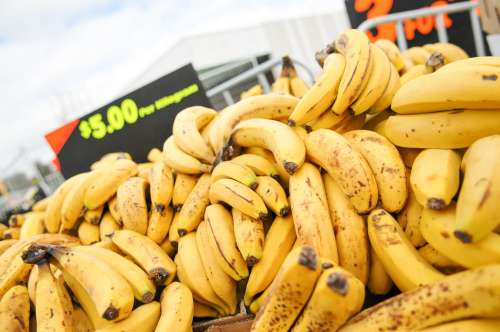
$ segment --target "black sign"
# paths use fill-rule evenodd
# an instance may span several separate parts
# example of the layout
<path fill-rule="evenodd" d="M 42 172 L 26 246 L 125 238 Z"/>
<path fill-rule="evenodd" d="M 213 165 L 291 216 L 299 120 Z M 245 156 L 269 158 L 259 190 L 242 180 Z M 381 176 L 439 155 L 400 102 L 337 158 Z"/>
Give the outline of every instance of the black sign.
<path fill-rule="evenodd" d="M 154 147 L 161 148 L 166 138 L 171 135 L 174 118 L 179 111 L 187 107 L 197 105 L 211 107 L 210 103 L 191 63 L 130 93 L 104 106 L 93 112 L 71 122 L 45 136 L 49 144 L 57 155 L 55 162 L 66 178 L 89 169 L 90 164 L 99 159 L 103 155 L 110 152 L 123 151 L 130 153 L 135 161 L 141 162 L 146 161 L 146 157 L 149 150 Z"/>
<path fill-rule="evenodd" d="M 345 0 L 346 6 L 350 21 L 352 27 L 357 27 L 366 20 L 372 18 L 398 12 L 429 7 L 438 7 L 453 3 L 464 2 L 464 1 L 422 0 L 419 1 L 409 0 Z M 448 36 L 449 42 L 461 46 L 471 57 L 476 55 L 469 12 L 464 12 L 444 15 L 444 21 Z M 403 25 L 408 47 L 415 46 L 421 46 L 428 43 L 434 43 L 438 41 L 436 29 L 436 18 L 433 16 L 404 20 Z M 369 38 L 373 41 L 381 37 L 396 42 L 396 32 L 394 23 L 389 23 L 380 25 L 368 32 Z"/>

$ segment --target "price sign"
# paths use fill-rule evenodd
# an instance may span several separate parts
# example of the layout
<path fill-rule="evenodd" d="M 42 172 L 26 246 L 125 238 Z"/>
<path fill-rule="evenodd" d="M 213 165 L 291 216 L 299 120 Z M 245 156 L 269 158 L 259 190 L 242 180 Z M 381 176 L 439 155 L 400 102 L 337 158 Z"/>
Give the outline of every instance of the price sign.
<path fill-rule="evenodd" d="M 59 128 L 45 136 L 47 141 L 57 155 L 56 163 L 66 178 L 80 172 L 88 170 L 91 163 L 100 158 L 103 154 L 118 151 L 125 151 L 131 154 L 134 160 L 141 162 L 146 160 L 146 156 L 149 150 L 154 147 L 161 148 L 164 141 L 171 133 L 173 121 L 178 112 L 187 107 L 197 105 L 211 107 L 210 103 L 192 65 L 187 65 L 94 111 Z"/>

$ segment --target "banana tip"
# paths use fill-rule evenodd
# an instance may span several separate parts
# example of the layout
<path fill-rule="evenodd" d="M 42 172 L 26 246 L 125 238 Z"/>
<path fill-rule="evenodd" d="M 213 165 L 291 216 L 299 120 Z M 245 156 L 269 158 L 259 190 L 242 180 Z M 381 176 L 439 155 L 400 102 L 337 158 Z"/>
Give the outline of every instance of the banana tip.
<path fill-rule="evenodd" d="M 143 303 L 149 303 L 153 301 L 154 299 L 154 294 L 150 292 L 145 292 L 147 293 L 143 294 L 142 299 Z"/>
<path fill-rule="evenodd" d="M 187 230 L 183 229 L 178 229 L 177 231 L 179 236 L 182 237 L 186 235 L 188 233 Z"/>
<path fill-rule="evenodd" d="M 297 124 L 296 123 L 294 120 L 290 119 L 288 121 L 288 126 L 293 127 Z"/>
<path fill-rule="evenodd" d="M 102 316 L 104 319 L 109 320 L 115 320 L 118 316 L 119 312 L 117 308 L 115 308 L 111 303 L 108 308 L 107 308 Z"/>
<path fill-rule="evenodd" d="M 253 190 L 257 189 L 258 185 L 258 184 L 257 182 L 253 182 L 248 186 Z"/>
<path fill-rule="evenodd" d="M 48 256 L 49 247 L 42 245 L 33 244 L 22 254 L 22 258 L 25 263 L 32 264 L 37 264 L 47 260 Z"/>
<path fill-rule="evenodd" d="M 287 206 L 282 208 L 281 207 L 279 215 L 282 217 L 284 217 L 288 215 L 290 211 L 290 207 Z"/>
<path fill-rule="evenodd" d="M 155 268 L 149 271 L 150 278 L 154 281 L 156 285 L 163 285 L 168 278 L 169 277 L 169 273 L 164 268 L 158 267 L 159 268 Z"/>
<path fill-rule="evenodd" d="M 463 243 L 471 243 L 472 241 L 472 237 L 471 235 L 467 233 L 462 231 L 456 230 L 454 233 L 455 237 L 461 241 Z"/>
<path fill-rule="evenodd" d="M 292 175 L 297 171 L 298 167 L 298 165 L 296 163 L 288 161 L 285 161 L 283 165 L 283 166 L 287 172 L 288 173 L 291 175 Z"/>
<path fill-rule="evenodd" d="M 321 269 L 324 270 L 334 267 L 334 265 L 330 262 L 323 262 L 321 265 Z"/>
<path fill-rule="evenodd" d="M 300 253 L 298 263 L 302 265 L 311 270 L 315 270 L 317 266 L 317 256 L 315 251 L 313 247 L 307 246 L 303 246 Z"/>
<path fill-rule="evenodd" d="M 341 274 L 341 273 L 335 272 L 329 275 L 327 279 L 327 284 L 329 288 L 341 295 L 344 296 L 348 293 L 348 284 L 347 280 L 344 275 Z"/>
<path fill-rule="evenodd" d="M 427 206 L 429 209 L 436 210 L 443 210 L 446 206 L 446 204 L 444 200 L 439 198 L 429 198 L 427 201 Z"/>
<path fill-rule="evenodd" d="M 247 266 L 250 267 L 254 266 L 259 260 L 254 256 L 248 256 L 246 259 Z"/>

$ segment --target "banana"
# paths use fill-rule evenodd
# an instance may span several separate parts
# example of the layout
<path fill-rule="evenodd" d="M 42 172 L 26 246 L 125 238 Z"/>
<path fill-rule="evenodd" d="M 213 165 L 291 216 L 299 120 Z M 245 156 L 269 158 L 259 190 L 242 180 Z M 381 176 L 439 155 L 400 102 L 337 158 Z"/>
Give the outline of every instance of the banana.
<path fill-rule="evenodd" d="M 193 316 L 195 318 L 215 318 L 219 317 L 219 313 L 216 310 L 209 306 L 201 303 L 197 301 L 194 301 L 194 305 Z"/>
<path fill-rule="evenodd" d="M 204 219 L 206 223 L 206 231 L 208 235 L 209 242 L 219 266 L 230 276 L 237 281 L 248 277 L 249 272 L 248 271 L 247 265 L 242 255 L 238 250 L 234 230 L 234 223 L 230 212 L 228 212 L 221 204 L 213 204 L 206 207 Z"/>
<path fill-rule="evenodd" d="M 470 268 L 478 267 L 487 264 L 500 263 L 500 235 L 495 233 L 491 233 L 485 238 L 477 242 L 471 243 L 463 243 L 453 235 L 454 228 L 456 224 L 456 206 L 453 204 L 445 210 L 439 211 L 424 209 L 420 226 L 421 233 L 428 242 L 431 245 L 442 254 L 457 263 L 465 267 Z"/>
<path fill-rule="evenodd" d="M 260 196 L 257 193 L 241 183 L 231 179 L 221 179 L 211 184 L 208 196 L 211 203 L 214 204 L 223 202 L 249 216 L 254 219 L 267 220 L 269 216 L 268 211 L 264 202 Z"/>
<path fill-rule="evenodd" d="M 271 289 L 272 283 L 270 286 L 255 299 L 253 300 L 249 306 L 250 312 L 254 313 L 252 314 L 257 314 L 262 304 L 269 294 Z"/>
<path fill-rule="evenodd" d="M 79 179 L 86 175 L 79 174 L 70 178 L 60 185 L 52 195 L 50 200 L 47 206 L 45 213 L 44 223 L 48 233 L 58 233 L 61 223 L 61 208 L 64 202 L 66 196 L 73 186 L 78 183 Z"/>
<path fill-rule="evenodd" d="M 187 197 L 179 213 L 177 224 L 177 230 L 179 235 L 182 236 L 196 229 L 203 217 L 204 212 L 209 203 L 209 191 L 211 187 L 211 178 L 210 174 L 203 174 Z"/>
<path fill-rule="evenodd" d="M 385 136 L 394 144 L 399 147 L 416 148 L 426 148 L 447 149 L 466 148 L 480 138 L 496 134 L 500 134 L 500 112 L 492 111 L 466 110 L 459 110 L 455 111 L 447 111 L 427 114 L 399 115 L 390 116 L 386 121 L 385 126 Z"/>
<path fill-rule="evenodd" d="M 415 63 L 409 58 L 405 56 L 403 56 L 404 66 L 405 67 L 398 72 L 402 74 L 403 74 L 407 72 L 409 70 L 415 66 Z"/>
<path fill-rule="evenodd" d="M 260 308 L 252 325 L 251 331 L 256 332 L 264 331 L 268 332 L 275 331 L 288 331 L 292 326 L 295 320 L 299 315 L 302 309 L 306 304 L 313 290 L 321 271 L 319 267 L 318 257 L 314 249 L 308 246 L 300 246 L 290 252 L 282 265 L 270 292 L 266 299 Z"/>
<path fill-rule="evenodd" d="M 38 276 L 36 286 L 36 298 L 38 299 L 36 307 L 36 313 L 37 331 L 73 331 L 73 307 L 66 289 L 63 283 L 58 282 L 51 270 L 47 261 L 38 265 Z"/>
<path fill-rule="evenodd" d="M 331 111 L 326 111 L 314 121 L 312 122 L 310 126 L 313 131 L 319 129 L 330 129 L 334 130 L 340 126 L 345 123 L 346 119 L 352 117 L 347 111 L 339 115 Z"/>
<path fill-rule="evenodd" d="M 324 270 L 318 280 L 310 299 L 295 323 L 291 330 L 292 332 L 309 331 L 335 331 L 347 321 L 351 317 L 360 311 L 363 305 L 365 294 L 364 284 L 349 272 L 339 267 L 334 267 Z"/>
<path fill-rule="evenodd" d="M 281 94 L 290 95 L 290 81 L 289 77 L 285 76 L 279 76 L 272 85 L 271 88 L 271 92 L 273 93 L 277 93 Z"/>
<path fill-rule="evenodd" d="M 215 158 L 214 153 L 211 148 L 202 137 L 199 130 L 213 119 L 217 113 L 215 110 L 201 106 L 193 106 L 184 109 L 175 116 L 172 131 L 175 144 L 182 150 L 189 155 L 202 160 L 210 164 L 214 161 Z"/>
<path fill-rule="evenodd" d="M 251 169 L 256 175 L 263 176 L 269 176 L 279 181 L 279 172 L 276 166 L 265 158 L 261 156 L 254 154 L 246 153 L 248 154 L 243 154 L 236 157 L 231 160 L 231 162 L 239 164 L 247 167 Z"/>
<path fill-rule="evenodd" d="M 338 332 L 389 331 L 413 331 L 434 325 L 460 319 L 471 317 L 497 317 L 500 310 L 500 265 L 496 264 L 466 271 L 455 274 L 430 284 L 393 297 L 363 311 L 355 316 L 342 327 Z"/>
<path fill-rule="evenodd" d="M 29 327 L 30 305 L 27 288 L 23 286 L 14 286 L 0 299 L 0 321 L 2 326 L 2 330 L 6 332 L 28 332 Z"/>
<path fill-rule="evenodd" d="M 176 172 L 184 173 L 189 174 L 193 174 L 208 173 L 211 167 L 210 165 L 202 163 L 197 159 L 186 153 L 179 148 L 176 144 L 173 136 L 169 136 L 166 140 L 163 147 L 164 163 L 169 167 Z"/>
<path fill-rule="evenodd" d="M 119 248 L 109 239 L 110 235 L 109 237 L 105 239 L 95 243 L 90 246 L 92 246 L 105 249 L 110 250 L 121 255 L 123 255 L 123 251 L 122 253 Z"/>
<path fill-rule="evenodd" d="M 335 233 L 335 238 L 338 250 L 339 259 L 338 264 L 358 278 L 363 284 L 367 283 L 370 268 L 369 263 L 369 250 L 368 237 L 365 222 L 361 216 L 357 214 L 354 208 L 340 188 L 328 174 L 323 174 L 323 181 L 325 188 L 330 215 Z"/>
<path fill-rule="evenodd" d="M 95 332 L 116 332 L 131 331 L 152 332 L 154 331 L 160 317 L 160 304 L 155 301 L 150 303 L 140 306 L 133 310 L 129 317 L 116 323 L 97 330 Z"/>
<path fill-rule="evenodd" d="M 21 240 L 27 239 L 35 235 L 41 234 L 45 232 L 44 218 L 45 214 L 42 212 L 31 212 L 26 214 L 25 220 L 23 224 L 20 229 L 19 238 Z"/>
<path fill-rule="evenodd" d="M 170 257 L 174 257 L 176 253 L 177 248 L 173 246 L 175 245 L 167 239 L 169 238 L 166 238 L 160 246 L 167 254 Z"/>
<path fill-rule="evenodd" d="M 375 178 L 367 162 L 343 136 L 331 130 L 325 129 L 320 129 L 309 134 L 305 143 L 308 156 L 311 160 L 326 170 L 341 188 L 344 193 L 348 196 L 353 205 L 359 213 L 365 213 L 374 208 L 378 200 L 378 190 Z"/>
<path fill-rule="evenodd" d="M 366 113 L 364 113 L 354 116 L 350 116 L 340 123 L 339 126 L 334 128 L 335 131 L 340 134 L 344 134 L 345 133 L 353 130 L 357 130 L 361 129 L 364 125 L 366 118 Z"/>
<path fill-rule="evenodd" d="M 90 184 L 85 192 L 84 200 L 84 204 L 87 209 L 94 209 L 105 204 L 117 191 L 119 186 L 127 179 L 137 174 L 138 170 L 137 164 L 130 160 L 126 159 L 119 159 L 105 169 L 105 171 L 99 173 Z"/>
<path fill-rule="evenodd" d="M 421 205 L 431 209 L 441 210 L 448 206 L 458 190 L 460 179 L 460 156 L 455 151 L 447 149 L 425 149 L 416 158 L 412 167 L 410 179 L 411 186 L 417 200 Z"/>
<path fill-rule="evenodd" d="M 8 228 L 8 229 L 4 231 L 3 236 L 4 239 L 14 239 L 18 240 L 20 237 L 20 230 L 22 230 L 18 227 L 14 228 Z"/>
<path fill-rule="evenodd" d="M 427 44 L 422 47 L 429 52 L 438 52 L 442 54 L 446 63 L 450 63 L 459 60 L 467 59 L 468 57 L 467 53 L 463 49 L 458 46 L 454 44 L 448 43 L 436 43 L 432 44 Z"/>
<path fill-rule="evenodd" d="M 439 270 L 447 274 L 452 274 L 464 270 L 464 268 L 459 264 L 450 259 L 442 254 L 429 244 L 427 244 L 418 250 L 419 254 L 428 262 L 433 266 Z"/>
<path fill-rule="evenodd" d="M 335 53 L 328 55 L 328 66 L 324 67 L 323 72 L 317 79 L 313 85 L 302 97 L 288 119 L 288 123 L 292 126 L 298 126 L 317 119 L 321 114 L 328 110 L 335 100 L 344 70 L 346 61 L 342 54 Z"/>
<path fill-rule="evenodd" d="M 257 179 L 256 175 L 251 168 L 241 164 L 230 161 L 223 161 L 216 166 L 212 171 L 211 178 L 212 182 L 225 178 L 229 178 L 237 181 L 253 189 L 257 188 Z"/>
<path fill-rule="evenodd" d="M 129 284 L 132 288 L 135 298 L 142 303 L 148 303 L 153 301 L 156 291 L 156 287 L 145 272 L 134 263 L 120 255 L 110 250 L 93 246 L 82 246 L 74 248 L 74 250 L 82 252 L 92 256 L 98 260 L 102 261 L 111 267 L 115 271 L 119 273 L 122 277 L 126 279 Z"/>
<path fill-rule="evenodd" d="M 244 297 L 245 305 L 249 306 L 256 295 L 268 288 L 286 257 L 290 251 L 296 239 L 296 236 L 292 217 L 290 215 L 287 217 L 276 217 L 269 230 L 265 238 L 261 259 L 253 266 L 246 287 Z"/>
<path fill-rule="evenodd" d="M 161 213 L 154 210 L 152 210 L 149 217 L 149 221 L 147 229 L 146 235 L 158 244 L 161 244 L 165 239 L 168 233 L 174 214 L 173 210 L 170 206 L 166 206 Z"/>
<path fill-rule="evenodd" d="M 117 230 L 121 229 L 121 227 L 116 221 L 113 217 L 110 212 L 106 212 L 103 216 L 100 224 L 99 225 L 99 237 L 101 241 L 109 240 L 115 230 Z"/>
<path fill-rule="evenodd" d="M 401 157 L 405 165 L 405 166 L 410 168 L 412 167 L 415 160 L 418 155 L 422 150 L 423 149 L 410 148 L 398 147 L 398 150 Z"/>
<path fill-rule="evenodd" d="M 90 184 L 94 181 L 94 178 L 103 171 L 102 169 L 83 174 L 69 190 L 60 209 L 61 217 L 61 225 L 59 230 L 62 232 L 66 232 L 72 230 L 83 217 L 86 210 L 84 204 L 84 198 L 85 192 Z"/>
<path fill-rule="evenodd" d="M 138 166 L 138 171 L 137 176 L 142 178 L 148 182 L 149 182 L 150 178 L 150 173 L 154 163 L 150 162 L 146 162 L 148 163 L 139 163 Z"/>
<path fill-rule="evenodd" d="M 350 107 L 355 116 L 367 111 L 382 97 L 390 81 L 391 75 L 391 63 L 383 51 L 372 43 L 370 47 L 371 56 L 373 57 L 373 68 L 367 82 L 365 87 L 361 92 L 356 100 Z"/>
<path fill-rule="evenodd" d="M 162 293 L 160 302 L 161 304 L 161 315 L 155 330 L 156 332 L 171 331 L 187 332 L 192 330 L 191 326 L 194 312 L 193 297 L 191 292 L 188 287 L 178 282 L 174 282 L 166 287 Z"/>
<path fill-rule="evenodd" d="M 87 209 L 84 214 L 83 217 L 84 221 L 93 225 L 99 225 L 100 222 L 103 214 L 104 209 L 104 205 L 101 205 L 101 206 L 94 209 Z"/>
<path fill-rule="evenodd" d="M 395 146 L 384 137 L 372 131 L 364 130 L 354 130 L 343 135 L 347 140 L 367 161 L 375 177 L 381 202 L 383 208 L 389 212 L 395 212 L 402 209 L 407 199 L 407 185 L 405 171 L 405 166 Z"/>
<path fill-rule="evenodd" d="M 46 209 L 51 198 L 52 197 L 48 196 L 34 203 L 32 207 L 31 208 L 32 211 L 37 212 L 42 212 L 46 211 Z"/>
<path fill-rule="evenodd" d="M 168 167 L 162 162 L 156 162 L 151 169 L 149 178 L 150 188 L 150 194 L 152 209 L 153 210 L 160 214 L 168 207 L 172 198 L 172 194 L 174 185 L 174 180 L 172 170 Z"/>
<path fill-rule="evenodd" d="M 150 279 L 154 281 L 156 285 L 167 285 L 173 281 L 176 271 L 176 267 L 174 263 L 166 253 L 152 240 L 145 236 L 130 230 L 116 230 L 111 239 L 123 252 L 132 257 L 134 261 L 148 273 Z"/>
<path fill-rule="evenodd" d="M 423 237 L 420 230 L 420 225 L 423 207 L 417 200 L 414 193 L 409 184 L 408 191 L 409 189 L 408 198 L 406 204 L 402 211 L 401 210 L 397 216 L 397 220 L 402 229 L 403 228 L 408 239 L 414 247 L 419 248 L 426 244 L 426 241 Z"/>
<path fill-rule="evenodd" d="M 484 56 L 482 57 L 474 57 L 455 61 L 444 66 L 440 68 L 440 71 L 444 71 L 461 67 L 472 66 L 487 66 L 500 67 L 500 57 L 490 56 Z"/>
<path fill-rule="evenodd" d="M 368 232 L 371 244 L 377 256 L 382 263 L 386 271 L 397 286 L 401 291 L 405 292 L 426 284 L 439 280 L 446 277 L 435 269 L 421 257 L 410 242 L 397 222 L 391 215 L 382 209 L 376 209 L 369 214 L 368 221 Z M 400 263 L 405 261 L 405 264 Z"/>
<path fill-rule="evenodd" d="M 168 238 L 169 242 L 171 242 L 174 247 L 177 248 L 178 240 L 180 237 L 179 233 L 178 232 L 178 227 L 179 213 L 175 213 L 172 220 L 168 233 Z"/>
<path fill-rule="evenodd" d="M 396 93 L 400 87 L 400 78 L 398 72 L 394 66 L 390 66 L 390 78 L 382 95 L 370 108 L 368 112 L 371 114 L 377 114 L 389 108 L 390 108 L 393 98 Z"/>
<path fill-rule="evenodd" d="M 229 314 L 235 314 L 237 307 L 237 303 L 236 282 L 227 274 L 224 271 L 219 265 L 215 254 L 210 244 L 209 235 L 207 232 L 207 223 L 203 220 L 198 227 L 196 234 L 197 247 L 205 273 L 212 288 L 219 298 L 224 301 L 229 310 Z"/>
<path fill-rule="evenodd" d="M 391 62 L 395 67 L 397 71 L 401 71 L 405 66 L 403 58 L 399 49 L 392 41 L 385 39 L 379 39 L 373 44 L 376 46 L 380 48 L 386 55 Z"/>
<path fill-rule="evenodd" d="M 244 152 L 247 153 L 258 155 L 264 158 L 274 165 L 278 171 L 279 178 L 282 185 L 284 185 L 287 189 L 290 176 L 290 175 L 285 169 L 282 165 L 277 163 L 275 158 L 271 151 L 268 150 L 260 147 L 253 146 L 244 149 Z"/>
<path fill-rule="evenodd" d="M 240 96 L 240 99 L 245 99 L 249 97 L 261 95 L 264 93 L 262 86 L 260 84 L 256 84 L 248 89 L 248 90 L 242 92 Z"/>
<path fill-rule="evenodd" d="M 409 59 L 413 62 L 414 65 L 424 64 L 427 60 L 431 54 L 431 51 L 426 50 L 425 48 L 416 46 L 417 47 L 412 47 L 402 52 L 402 56 Z"/>
<path fill-rule="evenodd" d="M 298 98 L 302 98 L 307 92 L 310 88 L 308 84 L 300 77 L 299 76 L 295 76 L 290 78 L 290 86 L 291 94 L 296 97 Z"/>
<path fill-rule="evenodd" d="M 85 245 L 89 245 L 100 241 L 100 229 L 98 225 L 96 225 L 84 222 L 79 225 L 78 230 L 78 236 L 80 240 L 81 243 Z"/>
<path fill-rule="evenodd" d="M 148 215 L 146 199 L 147 183 L 143 178 L 137 177 L 131 177 L 120 185 L 117 191 L 117 203 L 124 229 L 132 230 L 141 234 L 146 234 L 148 225 Z"/>
<path fill-rule="evenodd" d="M 305 149 L 303 141 L 300 138 L 290 127 L 278 121 L 263 119 L 251 119 L 240 122 L 233 130 L 231 136 L 231 144 L 244 147 L 255 146 L 265 148 L 272 151 L 277 162 L 291 175 L 304 163 L 305 157 Z"/>
<path fill-rule="evenodd" d="M 0 256 L 7 250 L 16 243 L 19 241 L 15 239 L 7 239 L 5 240 L 0 240 Z"/>
<path fill-rule="evenodd" d="M 263 250 L 264 240 L 264 227 L 262 221 L 257 219 L 251 218 L 233 207 L 232 211 L 232 215 L 234 226 L 234 234 L 237 246 L 244 259 L 249 267 L 253 266 L 261 259 Z"/>
<path fill-rule="evenodd" d="M 393 284 L 392 280 L 387 273 L 382 263 L 376 254 L 372 247 L 370 250 L 370 270 L 367 285 L 368 290 L 373 294 L 378 295 L 383 295 L 388 293 L 392 289 Z"/>
<path fill-rule="evenodd" d="M 232 130 L 240 121 L 253 118 L 276 119 L 283 119 L 289 117 L 299 101 L 298 98 L 288 95 L 271 93 L 265 95 L 249 97 L 234 104 L 229 106 L 220 113 L 211 131 L 209 139 L 213 150 L 217 153 L 221 150 L 228 141 L 231 135 Z"/>
<path fill-rule="evenodd" d="M 466 319 L 442 324 L 432 327 L 420 330 L 420 331 L 431 332 L 462 332 L 472 331 L 493 332 L 497 332 L 500 328 L 500 319 Z"/>
<path fill-rule="evenodd" d="M 400 84 L 401 86 L 414 79 L 418 77 L 432 73 L 437 70 L 445 64 L 445 60 L 442 54 L 438 52 L 433 52 L 429 57 L 425 63 L 426 64 L 420 64 L 413 67 L 407 70 L 400 78 Z"/>
<path fill-rule="evenodd" d="M 74 306 L 73 315 L 73 323 L 74 331 L 77 332 L 90 332 L 94 331 L 94 328 L 92 322 L 89 317 L 85 312 L 83 309 L 76 305 Z"/>
<path fill-rule="evenodd" d="M 117 198 L 118 197 L 114 196 L 107 202 L 109 212 L 114 219 L 119 225 L 123 225 L 123 220 L 122 222 L 121 216 L 118 209 Z"/>
<path fill-rule="evenodd" d="M 312 246 L 320 257 L 329 258 L 337 264 L 339 260 L 335 236 L 329 212 L 328 204 L 324 186 L 319 170 L 313 165 L 309 163 L 305 163 L 290 179 L 290 199 L 293 218 L 299 244 Z"/>
<path fill-rule="evenodd" d="M 146 159 L 150 162 L 152 163 L 161 162 L 163 159 L 162 151 L 159 149 L 155 147 L 156 148 L 152 148 L 148 153 Z"/>
<path fill-rule="evenodd" d="M 500 162 L 500 135 L 494 135 L 477 140 L 471 145 L 465 154 L 462 164 L 462 168 L 464 171 L 464 178 L 458 199 L 457 206 L 455 231 L 454 234 L 457 238 L 466 243 L 479 241 L 487 236 L 496 228 L 500 225 L 500 208 L 498 204 L 500 201 L 500 176 L 499 172 Z"/>
<path fill-rule="evenodd" d="M 346 111 L 351 104 L 357 99 L 367 84 L 373 68 L 373 55 L 368 38 L 364 32 L 354 29 L 349 29 L 340 34 L 335 43 L 335 47 L 337 51 L 345 56 L 346 63 L 345 68 L 338 90 L 338 95 L 331 109 L 337 114 L 341 114 Z"/>
<path fill-rule="evenodd" d="M 307 135 L 310 131 L 310 128 L 305 129 L 307 128 L 303 127 L 306 126 L 305 124 L 304 126 L 296 126 L 292 127 L 293 130 L 302 141 L 304 141 L 307 136 Z"/>
<path fill-rule="evenodd" d="M 496 92 L 500 89 L 500 68 L 488 66 L 469 66 L 456 68 L 452 70 L 440 71 L 419 77 L 407 83 L 398 90 L 392 101 L 392 109 L 397 113 L 403 114 L 422 113 L 458 109 L 476 109 L 480 110 L 489 109 L 500 109 L 500 100 Z"/>
<path fill-rule="evenodd" d="M 198 179 L 194 176 L 187 174 L 181 173 L 177 173 L 176 176 L 172 193 L 172 205 L 175 212 L 179 212 L 181 209 L 183 204 L 192 190 L 196 184 Z"/>
<path fill-rule="evenodd" d="M 270 209 L 277 215 L 282 216 L 286 216 L 290 212 L 290 208 L 285 191 L 278 181 L 273 178 L 269 176 L 258 176 L 257 179 L 258 186 L 255 190 L 256 192 L 262 199 L 266 205 Z"/>
<path fill-rule="evenodd" d="M 193 293 L 207 302 L 213 304 L 227 312 L 229 311 L 227 304 L 222 299 L 218 297 L 211 286 L 203 266 L 200 254 L 197 247 L 196 238 L 196 234 L 193 232 L 179 239 L 179 245 L 177 254 L 175 260 L 180 262 L 185 273 L 178 274 L 180 281 L 188 286 Z"/>

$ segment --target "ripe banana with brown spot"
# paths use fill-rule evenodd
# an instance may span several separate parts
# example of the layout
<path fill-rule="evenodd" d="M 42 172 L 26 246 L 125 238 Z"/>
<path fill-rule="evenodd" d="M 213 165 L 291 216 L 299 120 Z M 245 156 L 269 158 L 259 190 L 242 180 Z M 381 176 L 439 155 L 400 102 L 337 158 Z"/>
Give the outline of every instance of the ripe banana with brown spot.
<path fill-rule="evenodd" d="M 168 206 L 172 198 L 172 194 L 174 185 L 174 179 L 173 174 L 171 169 L 162 162 L 156 162 L 152 167 L 150 171 L 149 179 L 150 187 L 150 194 L 152 209 L 161 214 Z"/>
<path fill-rule="evenodd" d="M 212 170 L 211 177 L 212 183 L 220 179 L 229 178 L 237 181 L 253 189 L 257 188 L 257 179 L 256 175 L 251 168 L 248 167 L 239 163 L 236 163 L 232 161 L 224 161 L 220 163 Z"/>
<path fill-rule="evenodd" d="M 23 286 L 12 286 L 0 300 L 0 320 L 2 323 L 2 330 L 8 332 L 27 332 L 29 327 L 30 318 L 30 302 L 27 289 Z"/>
<path fill-rule="evenodd" d="M 158 244 L 161 244 L 167 236 L 174 214 L 173 210 L 170 206 L 166 206 L 166 207 L 161 213 L 153 210 L 150 212 L 148 226 L 147 230 L 146 235 Z"/>
<path fill-rule="evenodd" d="M 279 182 L 273 178 L 269 176 L 258 176 L 257 179 L 257 186 L 255 190 L 258 195 L 262 198 L 267 207 L 273 211 L 277 215 L 282 216 L 286 216 L 290 211 L 290 207 L 285 191 Z"/>
<path fill-rule="evenodd" d="M 115 230 L 121 229 L 121 227 L 119 223 L 115 220 L 109 211 L 105 213 L 104 214 L 100 223 L 99 226 L 100 241 L 109 240 Z"/>
<path fill-rule="evenodd" d="M 204 164 L 194 157 L 186 153 L 179 148 L 176 144 L 172 135 L 166 139 L 166 140 L 163 146 L 164 163 L 169 167 L 176 172 L 189 174 L 193 174 L 208 173 L 211 167 L 209 164 Z"/>
<path fill-rule="evenodd" d="M 204 212 L 209 203 L 209 191 L 211 187 L 211 178 L 210 174 L 203 174 L 198 180 L 196 184 L 187 197 L 179 213 L 177 224 L 178 235 L 182 236 L 196 229 L 203 217 Z"/>
<path fill-rule="evenodd" d="M 83 219 L 84 221 L 93 225 L 99 225 L 100 222 L 102 218 L 102 216 L 104 209 L 104 205 L 101 205 L 101 206 L 94 209 L 87 209 L 83 215 Z"/>
<path fill-rule="evenodd" d="M 264 227 L 261 220 L 252 218 L 244 214 L 240 211 L 234 208 L 232 210 L 232 215 L 234 227 L 234 234 L 237 246 L 244 259 L 249 267 L 253 266 L 261 259 L 264 245 Z"/>
<path fill-rule="evenodd" d="M 174 185 L 172 193 L 172 205 L 175 212 L 179 212 L 183 204 L 194 187 L 196 185 L 198 178 L 192 175 L 181 173 L 177 173 L 175 179 Z"/>
<path fill-rule="evenodd" d="M 146 199 L 146 194 L 148 183 L 143 178 L 137 177 L 132 177 L 121 184 L 117 191 L 117 203 L 124 229 L 132 230 L 141 234 L 146 234 L 148 225 L 148 215 Z"/>
<path fill-rule="evenodd" d="M 89 173 L 82 173 L 86 175 L 81 176 L 69 190 L 60 209 L 61 217 L 61 222 L 60 231 L 65 232 L 70 230 L 82 219 L 85 212 L 84 199 L 85 192 L 90 184 L 97 175 L 101 171 L 93 171 Z"/>
<path fill-rule="evenodd" d="M 174 282 L 165 288 L 161 295 L 161 315 L 155 330 L 156 332 L 169 331 L 187 332 L 192 330 L 192 324 L 194 309 L 192 294 L 188 287 L 183 284 L 178 282 Z"/>
<path fill-rule="evenodd" d="M 429 244 L 424 245 L 426 246 L 421 247 L 418 251 L 421 256 L 434 267 L 446 274 L 452 274 L 464 270 L 465 268 L 459 264 L 450 259 L 441 253 Z"/>

